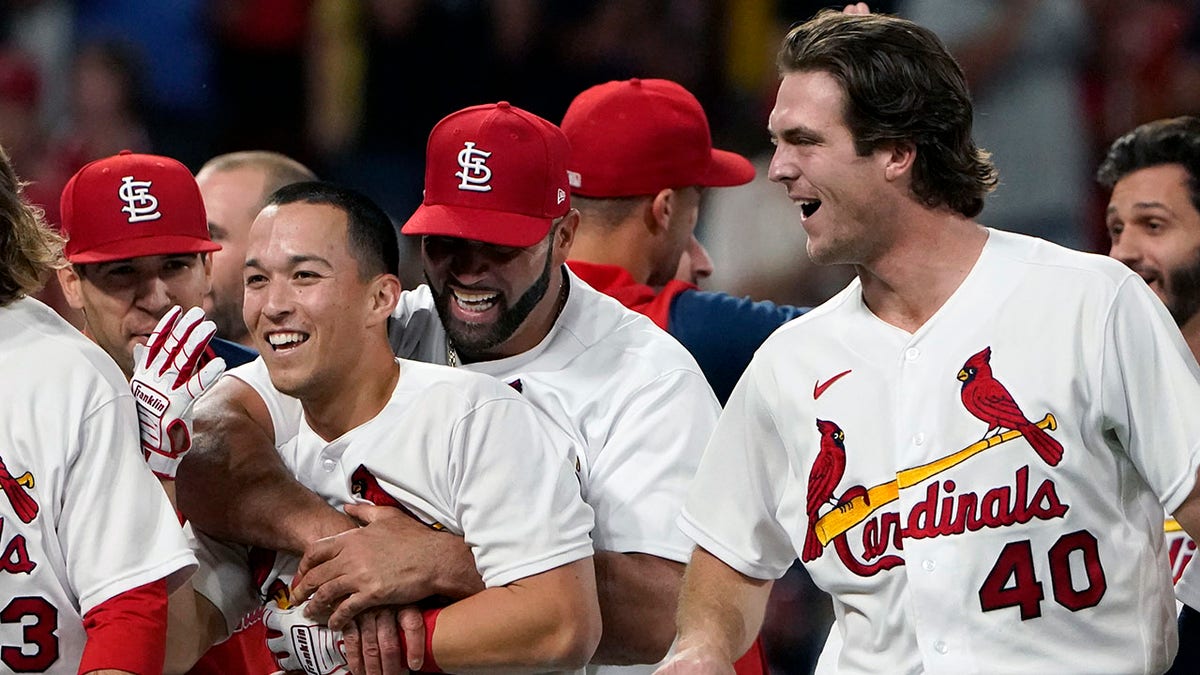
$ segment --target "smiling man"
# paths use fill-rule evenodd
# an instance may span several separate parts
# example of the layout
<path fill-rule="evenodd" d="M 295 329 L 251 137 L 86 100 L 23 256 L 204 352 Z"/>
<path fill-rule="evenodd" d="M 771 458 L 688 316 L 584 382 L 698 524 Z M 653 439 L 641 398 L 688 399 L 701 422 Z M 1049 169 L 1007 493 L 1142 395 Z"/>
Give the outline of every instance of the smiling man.
<path fill-rule="evenodd" d="M 1098 182 L 1112 191 L 1105 219 L 1111 241 L 1110 256 L 1123 262 L 1144 279 L 1163 302 L 1178 325 L 1193 355 L 1200 358 L 1200 119 L 1188 116 L 1147 122 L 1113 142 L 1097 173 Z M 1197 546 L 1173 518 L 1168 518 L 1165 526 L 1169 559 L 1178 597 L 1185 603 L 1179 618 L 1180 650 L 1170 672 L 1177 674 L 1200 672 L 1200 613 L 1193 609 L 1200 605 L 1200 569 L 1191 564 Z"/>
<path fill-rule="evenodd" d="M 595 510 L 594 557 L 603 633 L 591 666 L 603 673 L 646 672 L 665 655 L 674 637 L 673 610 L 689 545 L 673 521 L 720 408 L 695 361 L 679 343 L 641 316 L 587 285 L 564 265 L 578 226 L 578 214 L 571 206 L 568 179 L 568 142 L 562 131 L 545 120 L 503 102 L 464 109 L 447 116 L 434 129 L 428 142 L 424 201 L 402 232 L 420 237 L 428 285 L 402 294 L 390 327 L 391 349 L 401 357 L 456 366 L 495 377 L 514 388 L 580 445 L 578 471 L 584 499 Z M 431 593 L 461 598 L 483 588 L 462 539 L 437 535 L 402 518 L 378 519 L 324 544 L 316 540 L 354 525 L 295 481 L 271 449 L 296 436 L 302 416 L 297 402 L 280 394 L 256 363 L 219 382 L 197 407 L 197 445 L 180 470 L 180 506 L 201 529 L 220 538 L 300 553 L 308 551 L 296 587 L 302 597 L 309 593 L 339 629 L 367 606 L 410 603 Z"/>

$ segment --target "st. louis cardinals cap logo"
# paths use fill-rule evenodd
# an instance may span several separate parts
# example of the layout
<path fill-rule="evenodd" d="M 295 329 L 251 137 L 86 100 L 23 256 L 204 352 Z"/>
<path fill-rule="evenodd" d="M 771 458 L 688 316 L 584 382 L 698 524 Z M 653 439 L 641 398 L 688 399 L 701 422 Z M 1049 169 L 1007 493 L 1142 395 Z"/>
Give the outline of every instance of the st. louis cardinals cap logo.
<path fill-rule="evenodd" d="M 493 153 L 477 148 L 475 142 L 467 141 L 459 152 L 457 158 L 461 170 L 455 173 L 455 177 L 460 177 L 459 190 L 486 192 L 492 189 L 490 183 L 492 172 L 485 162 Z"/>
<path fill-rule="evenodd" d="M 128 214 L 128 223 L 135 223 L 160 219 L 162 214 L 158 210 L 158 200 L 150 191 L 153 182 L 135 180 L 133 176 L 125 176 L 121 185 L 118 190 L 118 196 L 126 205 L 120 210 Z"/>
<path fill-rule="evenodd" d="M 32 474 L 27 471 L 19 476 L 13 477 L 1 458 L 0 460 L 0 489 L 6 496 L 12 508 L 20 520 L 25 523 L 30 523 L 37 515 L 39 508 L 37 502 L 25 491 L 34 488 L 34 479 Z"/>

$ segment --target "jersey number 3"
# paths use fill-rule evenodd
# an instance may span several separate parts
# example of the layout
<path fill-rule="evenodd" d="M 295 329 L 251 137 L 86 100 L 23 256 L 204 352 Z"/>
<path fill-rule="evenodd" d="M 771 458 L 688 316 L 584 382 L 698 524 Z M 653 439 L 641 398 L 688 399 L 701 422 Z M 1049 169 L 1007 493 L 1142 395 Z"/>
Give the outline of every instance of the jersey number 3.
<path fill-rule="evenodd" d="M 23 637 L 25 645 L 34 647 L 35 651 L 28 654 L 22 646 L 0 646 L 0 663 L 17 673 L 43 672 L 58 660 L 57 609 L 43 598 L 34 596 L 14 597 L 0 612 L 0 623 L 9 624 L 22 624 L 25 617 L 33 617 L 35 622 L 23 626 Z"/>
<path fill-rule="evenodd" d="M 1072 612 L 1097 605 L 1105 594 L 1107 587 L 1095 537 L 1085 529 L 1062 536 L 1049 550 L 1050 577 L 1055 601 Z M 1031 542 L 1027 539 L 1008 543 L 1003 549 L 979 590 L 981 609 L 987 611 L 1019 606 L 1022 621 L 1041 617 L 1041 603 L 1044 598 L 1043 584 L 1036 577 Z M 1077 553 L 1082 562 L 1086 586 L 1077 590 L 1072 579 L 1072 555 Z"/>

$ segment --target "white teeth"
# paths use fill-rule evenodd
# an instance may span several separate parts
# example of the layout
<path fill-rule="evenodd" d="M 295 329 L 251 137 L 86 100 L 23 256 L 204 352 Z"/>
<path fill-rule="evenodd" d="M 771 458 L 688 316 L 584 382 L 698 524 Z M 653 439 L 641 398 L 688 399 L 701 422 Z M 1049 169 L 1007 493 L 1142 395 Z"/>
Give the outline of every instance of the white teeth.
<path fill-rule="evenodd" d="M 307 340 L 307 336 L 301 333 L 295 332 L 279 332 L 267 335 L 267 340 L 270 345 L 274 347 L 288 346 L 301 343 Z"/>
<path fill-rule="evenodd" d="M 453 291 L 455 302 L 464 311 L 477 313 L 486 311 L 495 305 L 500 293 L 492 292 L 474 292 L 455 290 Z"/>

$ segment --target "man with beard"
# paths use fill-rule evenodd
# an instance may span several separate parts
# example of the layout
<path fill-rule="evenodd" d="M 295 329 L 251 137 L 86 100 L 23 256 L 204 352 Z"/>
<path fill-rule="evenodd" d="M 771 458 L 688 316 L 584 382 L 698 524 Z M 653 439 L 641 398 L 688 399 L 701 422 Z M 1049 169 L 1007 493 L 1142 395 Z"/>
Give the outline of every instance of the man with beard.
<path fill-rule="evenodd" d="M 1149 122 L 1114 141 L 1098 171 L 1097 180 L 1112 191 L 1106 214 L 1106 224 L 1111 240 L 1110 256 L 1126 264 L 1149 284 L 1177 323 L 1193 355 L 1200 357 L 1200 118 L 1180 117 Z M 1200 613 L 1193 608 L 1200 605 L 1200 570 L 1189 564 L 1197 547 L 1173 518 L 1166 519 L 1167 545 L 1178 597 L 1185 603 L 1180 615 L 1180 649 L 1171 673 L 1200 673 Z"/>
<path fill-rule="evenodd" d="M 608 665 L 651 664 L 662 659 L 674 637 L 673 618 L 682 569 L 691 548 L 673 522 L 720 408 L 694 360 L 681 345 L 649 321 L 589 287 L 564 266 L 579 220 L 571 206 L 567 174 L 568 144 L 563 132 L 548 122 L 503 102 L 456 111 L 434 127 L 428 145 L 424 202 L 402 230 L 422 237 L 422 254 L 428 285 L 402 295 L 389 338 L 397 356 L 461 367 L 497 377 L 521 393 L 581 446 L 578 470 L 583 496 L 596 513 L 595 566 L 604 631 L 592 664 L 609 673 Z M 300 420 L 299 404 L 275 391 L 258 361 L 219 383 L 197 406 L 196 448 L 180 471 L 180 505 L 196 526 L 222 539 L 305 554 L 294 587 L 296 600 L 312 596 L 309 606 L 333 628 L 345 630 L 349 654 L 395 650 L 398 645 L 378 643 L 374 623 L 395 616 L 366 607 L 405 605 L 435 594 L 457 599 L 483 589 L 463 539 L 429 530 L 395 510 L 351 505 L 345 511 L 367 525 L 330 539 L 357 524 L 296 483 L 271 450 L 295 436 Z M 407 645 L 421 645 L 420 624 L 403 623 Z M 420 668 L 419 656 L 410 654 L 409 667 Z"/>

